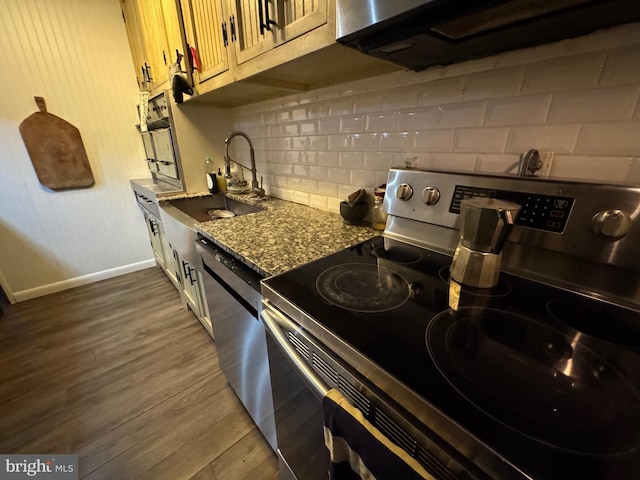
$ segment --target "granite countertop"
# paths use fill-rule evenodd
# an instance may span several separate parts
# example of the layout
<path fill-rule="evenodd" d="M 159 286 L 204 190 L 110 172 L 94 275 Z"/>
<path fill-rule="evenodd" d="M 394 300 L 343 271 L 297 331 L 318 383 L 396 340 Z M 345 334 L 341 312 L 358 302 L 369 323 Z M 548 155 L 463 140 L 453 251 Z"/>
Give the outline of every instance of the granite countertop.
<path fill-rule="evenodd" d="M 276 275 L 314 260 L 376 236 L 380 233 L 367 226 L 346 225 L 340 215 L 315 209 L 307 206 L 273 198 L 262 200 L 245 195 L 237 195 L 226 193 L 228 197 L 265 208 L 265 211 L 224 219 L 214 220 L 197 224 L 196 230 L 222 248 L 242 260 L 253 269 L 266 276 Z"/>

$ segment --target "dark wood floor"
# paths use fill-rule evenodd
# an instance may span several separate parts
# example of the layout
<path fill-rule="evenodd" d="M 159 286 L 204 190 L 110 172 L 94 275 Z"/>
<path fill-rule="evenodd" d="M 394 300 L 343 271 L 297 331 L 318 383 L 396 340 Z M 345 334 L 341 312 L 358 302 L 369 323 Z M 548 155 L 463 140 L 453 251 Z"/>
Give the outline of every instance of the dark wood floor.
<path fill-rule="evenodd" d="M 182 305 L 177 292 L 159 269 L 153 268 L 26 302 L 3 307 L 4 315 L 0 317 L 0 453 L 73 453 L 79 455 L 80 477 L 86 479 L 221 480 L 277 478 L 277 462 L 275 456 L 228 385 L 218 365 L 215 346 L 191 312 Z"/>

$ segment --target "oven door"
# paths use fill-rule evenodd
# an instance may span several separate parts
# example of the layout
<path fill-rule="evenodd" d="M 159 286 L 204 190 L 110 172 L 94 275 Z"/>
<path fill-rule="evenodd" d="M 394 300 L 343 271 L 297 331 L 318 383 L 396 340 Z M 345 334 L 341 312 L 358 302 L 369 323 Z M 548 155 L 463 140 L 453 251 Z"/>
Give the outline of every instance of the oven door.
<path fill-rule="evenodd" d="M 168 128 L 153 130 L 151 133 L 159 173 L 169 177 L 177 179 L 178 178 L 178 171 L 175 158 L 175 154 L 170 129 Z"/>

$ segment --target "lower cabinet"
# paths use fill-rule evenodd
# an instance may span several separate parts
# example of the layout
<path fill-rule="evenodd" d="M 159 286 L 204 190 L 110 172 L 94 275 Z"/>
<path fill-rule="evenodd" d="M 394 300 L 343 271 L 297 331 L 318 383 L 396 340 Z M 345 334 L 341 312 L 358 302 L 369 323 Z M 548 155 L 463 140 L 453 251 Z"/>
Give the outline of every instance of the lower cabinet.
<path fill-rule="evenodd" d="M 160 220 L 150 213 L 143 211 L 144 216 L 151 245 L 156 262 L 161 268 L 165 269 L 166 261 L 165 263 L 164 246 L 164 234 Z"/>
<path fill-rule="evenodd" d="M 162 267 L 166 274 L 178 290 L 183 302 L 195 315 L 212 338 L 213 334 L 207 304 L 204 294 L 202 277 L 197 267 L 197 261 L 198 257 L 195 252 L 196 232 L 175 218 L 162 207 L 160 211 L 161 220 L 156 220 L 162 233 L 161 242 L 164 255 L 164 263 Z"/>

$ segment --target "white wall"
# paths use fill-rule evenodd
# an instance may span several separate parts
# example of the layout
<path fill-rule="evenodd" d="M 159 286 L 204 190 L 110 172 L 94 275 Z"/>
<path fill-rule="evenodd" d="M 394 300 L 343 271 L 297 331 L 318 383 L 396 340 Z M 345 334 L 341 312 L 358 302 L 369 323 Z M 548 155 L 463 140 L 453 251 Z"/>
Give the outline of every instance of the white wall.
<path fill-rule="evenodd" d="M 269 194 L 319 208 L 338 212 L 339 201 L 359 187 L 371 188 L 385 182 L 389 166 L 404 164 L 407 158 L 416 157 L 420 167 L 491 172 L 502 172 L 519 159 L 518 154 L 532 148 L 555 152 L 551 175 L 584 179 L 596 182 L 640 181 L 640 24 L 634 24 L 544 46 L 517 51 L 446 67 L 433 68 L 420 73 L 401 72 L 233 109 L 234 127 L 248 132 L 255 141 L 259 174 L 263 176 Z M 242 144 L 235 144 L 238 159 L 247 158 Z"/>
<path fill-rule="evenodd" d="M 129 187 L 128 178 L 147 176 L 141 143 L 134 128 L 137 87 L 118 0 L 3 0 L 0 18 L 0 82 L 3 90 L 0 100 L 0 279 L 6 292 L 18 301 L 83 283 L 151 265 L 152 254 L 142 218 Z M 38 181 L 18 130 L 19 122 L 37 110 L 33 96 L 45 96 L 48 111 L 72 123 L 80 130 L 96 182 L 92 188 L 58 192 L 52 192 L 42 187 Z"/>

